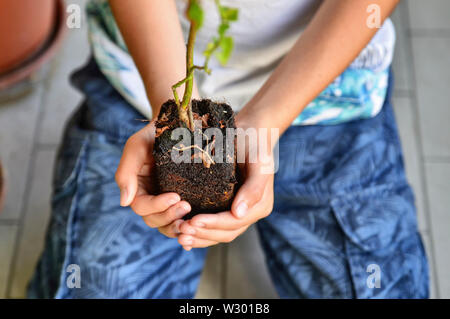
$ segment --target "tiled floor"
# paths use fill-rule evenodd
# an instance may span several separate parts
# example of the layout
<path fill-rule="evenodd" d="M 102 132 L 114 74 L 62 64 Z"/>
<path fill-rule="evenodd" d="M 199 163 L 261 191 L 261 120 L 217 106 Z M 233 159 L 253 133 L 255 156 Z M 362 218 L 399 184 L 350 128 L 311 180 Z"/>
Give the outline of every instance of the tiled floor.
<path fill-rule="evenodd" d="M 447 248 L 450 244 L 450 197 L 450 130 L 448 125 L 450 92 L 450 0 L 410 0 L 401 2 L 393 17 L 398 37 L 394 68 L 396 79 L 394 105 L 402 139 L 408 177 L 416 193 L 420 230 L 423 235 L 431 264 L 432 282 L 432 298 L 450 297 L 450 255 Z M 0 217 L 0 297 L 17 298 L 24 296 L 26 285 L 42 247 L 45 229 L 49 214 L 50 187 L 53 162 L 64 122 L 82 98 L 68 83 L 68 73 L 83 62 L 89 54 L 85 28 L 70 30 L 63 48 L 52 64 L 52 74 L 47 81 L 40 83 L 32 94 L 20 100 L 0 105 L 0 156 L 6 167 L 8 175 L 8 196 L 5 208 Z M 276 298 L 275 293 L 265 268 L 255 229 L 251 228 L 245 234 L 229 245 L 221 245 L 210 250 L 197 297 L 226 298 L 257 297 Z M 84 3 L 86 0 L 70 0 L 69 3 Z"/>

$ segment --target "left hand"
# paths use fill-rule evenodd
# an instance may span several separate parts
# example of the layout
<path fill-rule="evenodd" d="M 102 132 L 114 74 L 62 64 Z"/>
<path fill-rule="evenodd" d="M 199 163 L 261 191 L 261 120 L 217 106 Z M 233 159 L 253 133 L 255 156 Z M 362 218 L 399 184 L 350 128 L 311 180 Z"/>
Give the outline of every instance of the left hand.
<path fill-rule="evenodd" d="M 248 156 L 246 156 L 246 163 L 239 165 L 244 177 L 244 182 L 238 191 L 232 204 L 231 211 L 227 211 L 214 214 L 200 214 L 195 216 L 191 219 L 183 222 L 179 228 L 181 233 L 178 237 L 178 241 L 187 252 L 193 248 L 199 248 L 211 246 L 220 243 L 229 243 L 246 231 L 248 227 L 271 213 L 273 207 L 274 197 L 273 190 L 274 174 L 265 172 L 263 167 L 267 168 L 267 161 L 261 162 L 259 157 L 257 163 L 248 163 Z M 270 155 L 271 164 L 273 162 L 273 155 Z M 246 147 L 246 153 L 248 153 L 248 147 Z M 241 127 L 237 122 L 238 127 Z"/>

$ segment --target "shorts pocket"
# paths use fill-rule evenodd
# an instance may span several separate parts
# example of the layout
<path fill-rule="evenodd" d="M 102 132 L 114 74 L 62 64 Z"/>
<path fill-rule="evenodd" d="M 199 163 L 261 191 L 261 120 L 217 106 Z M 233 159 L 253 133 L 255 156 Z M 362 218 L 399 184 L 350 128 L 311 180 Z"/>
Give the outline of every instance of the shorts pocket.
<path fill-rule="evenodd" d="M 335 216 L 343 231 L 353 244 L 366 251 L 371 251 L 384 248 L 408 235 L 412 232 L 417 232 L 417 227 L 413 194 L 408 184 L 400 186 L 375 186 L 350 194 L 346 194 L 337 198 L 332 199 L 331 203 Z"/>
<path fill-rule="evenodd" d="M 393 186 L 376 186 L 333 199 L 331 205 L 336 219 L 345 237 L 345 252 L 356 298 L 428 298 L 428 267 L 425 253 L 417 227 L 413 193 L 407 184 Z"/>

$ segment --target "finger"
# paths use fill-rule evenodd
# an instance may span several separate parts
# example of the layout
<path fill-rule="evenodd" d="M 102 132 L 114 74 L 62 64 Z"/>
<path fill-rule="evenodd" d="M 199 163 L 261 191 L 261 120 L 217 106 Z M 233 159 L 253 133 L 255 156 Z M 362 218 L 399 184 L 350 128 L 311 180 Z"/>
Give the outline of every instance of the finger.
<path fill-rule="evenodd" d="M 236 230 L 242 227 L 248 223 L 248 220 L 236 218 L 230 211 L 225 211 L 227 212 L 222 212 L 214 214 L 200 214 L 195 216 L 190 220 L 190 224 L 195 227 L 211 229 L 232 230 Z"/>
<path fill-rule="evenodd" d="M 179 202 L 181 199 L 179 195 L 175 193 L 165 193 L 158 195 L 142 195 L 135 198 L 131 204 L 131 208 L 132 208 L 134 212 L 140 216 L 146 216 L 152 214 L 163 212 L 173 205 Z"/>
<path fill-rule="evenodd" d="M 213 214 L 200 214 L 195 216 L 190 220 L 190 224 L 195 227 L 199 227 L 209 229 L 236 230 L 240 228 L 254 223 L 270 214 L 273 208 L 273 193 L 271 189 L 271 184 L 267 183 L 263 196 L 266 199 L 257 203 L 244 218 L 238 218 L 229 211 Z"/>
<path fill-rule="evenodd" d="M 218 242 L 202 239 L 196 238 L 192 236 L 183 234 L 178 235 L 178 242 L 184 247 L 189 248 L 187 247 L 194 248 L 202 248 L 207 247 L 218 244 Z"/>
<path fill-rule="evenodd" d="M 129 138 L 124 148 L 122 156 L 118 167 L 115 176 L 116 181 L 120 189 L 121 194 L 120 201 L 121 206 L 127 206 L 131 204 L 138 190 L 138 176 L 145 163 L 146 164 L 150 164 L 151 160 L 152 135 L 151 131 L 154 131 L 154 124 L 150 124 L 145 128 L 140 131 Z"/>
<path fill-rule="evenodd" d="M 231 209 L 232 214 L 238 218 L 244 218 L 253 207 L 255 205 L 263 198 L 263 195 L 268 182 L 270 183 L 271 175 L 261 173 L 255 164 L 249 164 L 249 167 L 247 171 L 247 175 L 243 185 L 239 189 L 234 200 L 233 201 Z"/>
<path fill-rule="evenodd" d="M 190 235 L 195 238 L 207 240 L 224 243 L 229 243 L 235 239 L 244 232 L 246 231 L 249 225 L 244 226 L 236 230 L 207 229 L 205 228 L 192 226 L 189 222 L 185 222 L 180 225 L 180 230 L 182 234 Z"/>
<path fill-rule="evenodd" d="M 161 227 L 170 224 L 174 221 L 181 218 L 188 213 L 191 209 L 189 203 L 185 201 L 180 202 L 171 206 L 166 210 L 160 213 L 156 213 L 145 216 L 143 218 L 145 222 L 149 227 L 154 228 Z"/>
<path fill-rule="evenodd" d="M 178 219 L 168 225 L 163 226 L 158 228 L 158 231 L 162 234 L 170 238 L 176 238 L 180 234 L 180 230 L 179 228 L 180 226 L 184 221 L 180 219 Z"/>

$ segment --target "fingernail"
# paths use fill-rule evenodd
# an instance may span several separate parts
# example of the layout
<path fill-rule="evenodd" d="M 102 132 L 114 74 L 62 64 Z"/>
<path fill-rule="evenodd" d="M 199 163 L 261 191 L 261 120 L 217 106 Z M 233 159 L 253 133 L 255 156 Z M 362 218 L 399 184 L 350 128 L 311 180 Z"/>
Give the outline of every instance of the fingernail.
<path fill-rule="evenodd" d="M 203 223 L 198 221 L 194 221 L 193 223 L 192 221 L 192 225 L 196 227 L 205 227 L 205 224 Z"/>
<path fill-rule="evenodd" d="M 128 192 L 127 188 L 121 188 L 120 191 L 120 205 L 124 207 L 127 206 L 128 198 Z"/>
<path fill-rule="evenodd" d="M 245 216 L 247 214 L 248 208 L 247 204 L 245 202 L 241 202 L 236 209 L 236 213 L 239 218 L 241 218 Z"/>
<path fill-rule="evenodd" d="M 183 246 L 183 247 L 186 251 L 190 251 L 192 248 L 193 247 L 187 246 Z"/>
<path fill-rule="evenodd" d="M 192 239 L 187 239 L 183 240 L 183 245 L 192 245 L 193 241 Z"/>
<path fill-rule="evenodd" d="M 187 228 L 185 233 L 190 235 L 194 235 L 196 234 L 196 230 L 195 229 L 191 227 L 187 227 Z"/>
<path fill-rule="evenodd" d="M 179 226 L 180 226 L 182 222 L 178 222 L 178 223 L 176 222 L 173 227 L 174 227 L 174 233 L 176 234 L 180 234 L 181 232 Z"/>
<path fill-rule="evenodd" d="M 177 197 L 171 197 L 170 199 L 169 197 L 168 203 L 169 205 L 173 205 L 179 201 L 179 198 Z"/>

